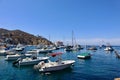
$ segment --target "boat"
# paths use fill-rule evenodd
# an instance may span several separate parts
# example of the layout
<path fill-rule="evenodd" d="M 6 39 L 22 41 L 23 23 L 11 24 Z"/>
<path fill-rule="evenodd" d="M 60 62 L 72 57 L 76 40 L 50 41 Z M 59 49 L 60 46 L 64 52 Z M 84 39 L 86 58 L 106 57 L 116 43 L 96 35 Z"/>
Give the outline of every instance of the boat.
<path fill-rule="evenodd" d="M 34 56 L 30 58 L 28 57 L 22 59 L 20 58 L 14 62 L 13 61 L 13 65 L 20 66 L 33 65 L 37 64 L 42 61 L 46 61 L 49 57 L 36 57 Z"/>
<path fill-rule="evenodd" d="M 25 47 L 24 45 L 20 44 L 19 44 L 15 47 L 17 48 L 13 48 L 17 51 L 23 51 Z"/>
<path fill-rule="evenodd" d="M 4 56 L 6 52 L 6 50 L 4 49 L 0 49 L 0 56 Z"/>
<path fill-rule="evenodd" d="M 83 53 L 80 54 L 76 56 L 81 59 L 86 59 L 91 58 L 91 54 L 87 52 Z"/>
<path fill-rule="evenodd" d="M 10 46 L 5 46 L 1 48 L 0 49 L 0 54 L 1 56 L 5 56 L 9 54 L 14 54 L 12 53 L 13 51 L 13 47 L 15 46 L 12 45 L 8 45 Z"/>
<path fill-rule="evenodd" d="M 8 51 L 7 49 L 5 55 L 15 55 L 16 54 L 16 50 L 12 49 L 9 49 Z"/>
<path fill-rule="evenodd" d="M 41 49 L 40 48 L 39 53 L 48 53 L 53 51 L 53 49 L 48 49 L 46 48 L 44 49 L 45 48 Z"/>
<path fill-rule="evenodd" d="M 47 63 L 43 62 L 43 61 L 34 66 L 34 68 L 36 68 L 41 72 L 48 72 L 55 71 L 62 70 L 66 68 L 71 67 L 74 62 L 75 64 L 75 60 L 63 60 L 60 58 L 59 57 L 57 61 L 53 61 L 53 62 L 49 60 L 48 61 Z M 52 53 L 51 56 L 54 57 L 57 55 L 61 55 L 63 53 L 58 52 L 56 53 Z"/>
<path fill-rule="evenodd" d="M 17 60 L 18 58 L 31 57 L 33 55 L 31 54 L 16 54 L 14 55 L 7 55 L 5 58 L 5 60 L 9 61 L 10 60 Z"/>
<path fill-rule="evenodd" d="M 38 48 L 34 49 L 26 52 L 31 53 L 48 53 L 53 51 L 53 49 L 44 48 L 40 49 L 42 48 Z"/>
<path fill-rule="evenodd" d="M 94 46 L 90 47 L 89 46 L 88 50 L 96 50 L 98 49 Z"/>
<path fill-rule="evenodd" d="M 77 46 L 72 46 L 68 45 L 70 46 L 66 46 L 64 50 L 67 51 L 77 51 L 81 49 L 83 49 Z"/>
<path fill-rule="evenodd" d="M 111 43 L 107 43 L 107 45 L 105 49 L 103 50 L 108 51 L 114 51 L 114 50 L 110 44 Z"/>
<path fill-rule="evenodd" d="M 118 51 L 114 51 L 115 54 L 117 58 L 120 58 L 120 53 L 119 55 Z"/>
<path fill-rule="evenodd" d="M 110 46 L 105 46 L 107 47 L 103 50 L 108 51 L 113 51 L 114 49 Z"/>
<path fill-rule="evenodd" d="M 72 30 L 72 44 L 71 45 L 67 45 L 64 50 L 67 51 L 77 51 L 81 49 L 83 49 L 80 45 L 76 44 L 75 35 L 74 37 L 74 32 Z"/>
<path fill-rule="evenodd" d="M 116 77 L 118 78 L 114 78 L 114 80 L 120 80 L 120 77 Z"/>
<path fill-rule="evenodd" d="M 28 54 L 38 54 L 39 52 L 39 50 L 37 49 L 33 49 L 26 52 Z"/>
<path fill-rule="evenodd" d="M 76 49 L 78 50 L 82 50 L 84 48 L 80 45 L 75 45 Z"/>
<path fill-rule="evenodd" d="M 24 49 L 24 47 L 18 47 L 14 49 L 17 51 L 23 51 Z"/>
<path fill-rule="evenodd" d="M 73 51 L 73 46 L 67 45 L 64 50 L 67 51 Z"/>

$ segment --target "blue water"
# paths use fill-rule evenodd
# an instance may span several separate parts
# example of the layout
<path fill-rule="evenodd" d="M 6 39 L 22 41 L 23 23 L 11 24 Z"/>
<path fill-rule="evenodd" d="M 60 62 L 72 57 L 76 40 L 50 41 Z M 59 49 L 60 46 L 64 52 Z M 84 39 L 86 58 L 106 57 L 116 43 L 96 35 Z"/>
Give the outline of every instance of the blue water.
<path fill-rule="evenodd" d="M 70 59 L 74 59 L 76 61 L 74 65 L 70 68 L 60 71 L 52 72 L 49 74 L 44 74 L 32 68 L 34 67 L 32 66 L 16 67 L 12 66 L 12 61 L 4 61 L 4 56 L 0 56 L 0 80 L 69 80 L 67 79 L 72 80 L 114 80 L 114 78 L 119 77 L 120 77 L 120 59 L 117 59 L 114 53 L 112 52 L 106 52 L 102 49 L 98 49 L 97 51 L 89 51 L 92 55 L 91 59 L 84 60 L 82 59 L 78 59 L 77 56 L 79 53 L 84 52 L 86 51 L 84 50 L 83 50 L 76 52 L 65 52 L 62 49 L 58 51 L 61 51 L 65 53 L 62 56 L 63 60 Z M 115 49 L 120 50 L 120 47 L 112 47 Z M 41 54 L 38 56 L 45 56 L 48 54 Z M 52 59 L 51 57 L 50 59 Z"/>

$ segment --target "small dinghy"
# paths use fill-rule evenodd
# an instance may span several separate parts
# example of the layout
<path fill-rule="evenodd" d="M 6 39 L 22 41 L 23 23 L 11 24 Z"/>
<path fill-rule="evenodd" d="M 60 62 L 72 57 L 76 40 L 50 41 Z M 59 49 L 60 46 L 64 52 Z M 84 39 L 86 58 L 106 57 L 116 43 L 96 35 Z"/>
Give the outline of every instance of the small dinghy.
<path fill-rule="evenodd" d="M 80 54 L 76 56 L 81 59 L 86 59 L 91 58 L 91 54 L 87 52 L 83 53 Z"/>

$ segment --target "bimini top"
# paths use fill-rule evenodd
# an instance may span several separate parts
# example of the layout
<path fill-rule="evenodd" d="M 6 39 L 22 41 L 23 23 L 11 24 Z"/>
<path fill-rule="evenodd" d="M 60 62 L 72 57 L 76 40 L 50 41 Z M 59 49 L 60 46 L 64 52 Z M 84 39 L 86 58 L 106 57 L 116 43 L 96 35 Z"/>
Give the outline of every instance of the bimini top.
<path fill-rule="evenodd" d="M 55 56 L 63 54 L 62 52 L 57 52 L 49 54 L 50 56 L 55 57 Z"/>

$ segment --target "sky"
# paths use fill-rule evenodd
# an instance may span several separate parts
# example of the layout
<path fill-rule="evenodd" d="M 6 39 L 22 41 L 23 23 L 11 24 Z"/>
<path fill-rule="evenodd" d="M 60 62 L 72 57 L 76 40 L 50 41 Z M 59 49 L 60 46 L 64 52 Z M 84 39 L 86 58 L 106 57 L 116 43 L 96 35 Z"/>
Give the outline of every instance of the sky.
<path fill-rule="evenodd" d="M 71 42 L 72 36 L 72 30 L 74 33 L 74 37 L 77 43 L 84 44 L 95 44 L 110 43 L 114 45 L 120 45 L 120 0 L 0 0 L 0 28 L 3 28 L 11 30 L 19 29 L 22 30 L 31 34 L 38 35 L 42 36 L 54 42 L 60 40 L 66 42 Z"/>

